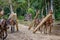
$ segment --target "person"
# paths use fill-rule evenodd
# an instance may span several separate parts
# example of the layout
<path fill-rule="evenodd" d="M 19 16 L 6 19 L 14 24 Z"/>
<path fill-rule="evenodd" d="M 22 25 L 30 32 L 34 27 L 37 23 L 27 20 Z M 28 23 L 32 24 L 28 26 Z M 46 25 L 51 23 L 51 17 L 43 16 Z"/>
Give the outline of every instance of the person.
<path fill-rule="evenodd" d="M 4 12 L 0 6 L 0 19 L 1 17 L 2 15 L 3 17 Z"/>
<path fill-rule="evenodd" d="M 4 10 L 3 12 L 2 7 L 0 7 L 0 25 L 2 23 L 4 15 Z"/>

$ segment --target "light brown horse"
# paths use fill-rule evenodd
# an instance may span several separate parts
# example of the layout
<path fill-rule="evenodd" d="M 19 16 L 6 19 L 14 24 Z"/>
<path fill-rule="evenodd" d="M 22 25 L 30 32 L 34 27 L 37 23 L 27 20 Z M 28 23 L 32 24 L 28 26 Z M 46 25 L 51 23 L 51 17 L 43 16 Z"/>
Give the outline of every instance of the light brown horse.
<path fill-rule="evenodd" d="M 16 28 L 18 32 L 18 25 L 17 18 L 17 14 L 13 12 L 10 14 L 10 15 L 8 20 L 10 25 L 11 25 L 11 31 L 15 30 L 15 26 L 16 24 Z"/>
<path fill-rule="evenodd" d="M 16 20 L 12 19 L 9 19 L 8 22 L 9 25 L 11 25 L 11 32 L 14 32 L 15 30 Z"/>

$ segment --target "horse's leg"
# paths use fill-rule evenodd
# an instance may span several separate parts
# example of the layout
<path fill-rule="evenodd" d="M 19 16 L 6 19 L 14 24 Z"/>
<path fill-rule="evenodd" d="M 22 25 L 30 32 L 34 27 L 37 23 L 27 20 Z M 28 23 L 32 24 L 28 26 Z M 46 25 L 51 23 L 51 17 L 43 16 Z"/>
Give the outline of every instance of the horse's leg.
<path fill-rule="evenodd" d="M 15 30 L 15 28 L 12 24 L 11 29 L 12 34 Z"/>
<path fill-rule="evenodd" d="M 42 34 L 43 28 L 44 27 L 39 27 L 39 29 L 41 32 Z"/>
<path fill-rule="evenodd" d="M 53 25 L 50 25 L 49 33 L 51 33 L 51 32 Z"/>
<path fill-rule="evenodd" d="M 39 27 L 39 31 L 41 31 L 41 27 Z"/>
<path fill-rule="evenodd" d="M 46 24 L 45 27 L 45 34 L 49 33 L 48 32 L 48 24 Z"/>
<path fill-rule="evenodd" d="M 46 30 L 46 25 L 44 25 L 44 32 L 46 35 L 47 28 Z"/>
<path fill-rule="evenodd" d="M 49 24 L 49 26 L 47 28 L 48 33 L 51 33 L 51 27 L 54 25 Z"/>
<path fill-rule="evenodd" d="M 46 33 L 46 29 L 47 31 L 46 26 L 47 25 L 42 25 L 41 30 L 42 33 Z"/>
<path fill-rule="evenodd" d="M 51 33 L 51 24 L 50 26 L 49 33 Z"/>
<path fill-rule="evenodd" d="M 44 23 L 43 28 L 44 35 L 46 32 L 46 23 Z"/>
<path fill-rule="evenodd" d="M 34 21 L 33 27 L 34 25 L 34 30 L 36 27 L 36 23 Z"/>

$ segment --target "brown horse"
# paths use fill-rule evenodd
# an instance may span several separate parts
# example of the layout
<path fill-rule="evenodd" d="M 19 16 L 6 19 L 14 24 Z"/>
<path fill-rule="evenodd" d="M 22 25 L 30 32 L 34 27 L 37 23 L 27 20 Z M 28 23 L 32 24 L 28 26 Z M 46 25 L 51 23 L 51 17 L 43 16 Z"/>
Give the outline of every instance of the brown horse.
<path fill-rule="evenodd" d="M 35 18 L 34 25 L 34 30 L 37 26 L 41 21 L 41 20 L 37 18 L 36 20 Z M 42 28 L 37 29 L 40 31 L 42 31 L 40 29 Z"/>
<path fill-rule="evenodd" d="M 52 16 L 50 16 L 48 20 L 44 23 L 45 27 L 44 26 L 44 30 L 45 28 L 44 33 L 51 33 L 51 30 L 53 26 L 52 22 L 53 24 L 53 21 Z"/>
<path fill-rule="evenodd" d="M 7 20 L 6 19 L 2 19 L 2 22 L 0 22 L 0 38 L 4 40 L 7 36 L 7 28 L 8 30 L 7 24 Z"/>

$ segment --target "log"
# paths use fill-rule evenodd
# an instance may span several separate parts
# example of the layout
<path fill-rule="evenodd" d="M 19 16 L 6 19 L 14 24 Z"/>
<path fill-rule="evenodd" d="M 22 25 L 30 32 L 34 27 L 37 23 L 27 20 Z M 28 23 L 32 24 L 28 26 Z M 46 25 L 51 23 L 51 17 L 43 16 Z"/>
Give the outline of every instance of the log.
<path fill-rule="evenodd" d="M 31 24 L 30 24 L 28 29 L 30 30 L 33 25 L 35 20 L 38 16 L 40 11 L 39 10 L 36 14 L 36 17 L 35 15 L 34 19 Z"/>
<path fill-rule="evenodd" d="M 16 20 L 16 30 L 19 31 L 18 26 L 18 20 Z"/>
<path fill-rule="evenodd" d="M 47 21 L 50 16 L 52 16 L 52 14 L 50 14 L 51 12 L 39 23 L 39 24 L 33 31 L 34 34 L 40 26 L 41 27 L 46 21 Z"/>
<path fill-rule="evenodd" d="M 18 23 L 17 14 L 16 15 L 16 30 L 19 31 L 18 27 Z"/>

